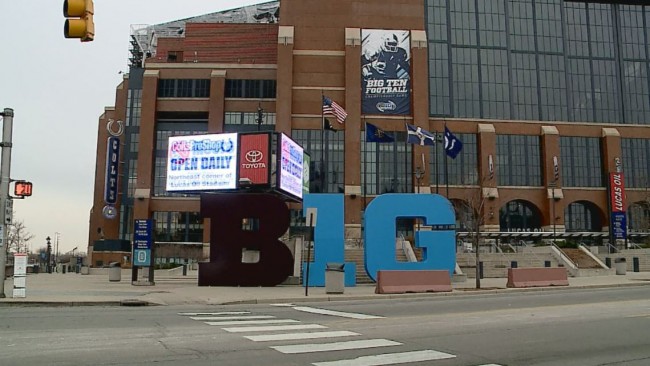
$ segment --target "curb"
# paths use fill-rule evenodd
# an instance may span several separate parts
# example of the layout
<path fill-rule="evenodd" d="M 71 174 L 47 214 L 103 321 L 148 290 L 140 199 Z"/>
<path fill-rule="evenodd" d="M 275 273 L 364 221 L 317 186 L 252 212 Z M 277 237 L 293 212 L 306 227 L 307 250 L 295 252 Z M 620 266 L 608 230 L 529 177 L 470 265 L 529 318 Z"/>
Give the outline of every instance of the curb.
<path fill-rule="evenodd" d="M 650 286 L 650 281 L 641 281 L 636 283 L 591 285 L 538 287 L 520 288 L 488 288 L 480 289 L 468 288 L 454 289 L 450 292 L 439 292 L 388 294 L 351 295 L 346 297 L 344 294 L 328 296 L 319 295 L 302 297 L 270 298 L 262 299 L 228 300 L 222 301 L 210 299 L 206 301 L 184 302 L 185 305 L 239 305 L 285 303 L 325 302 L 346 301 L 387 300 L 403 299 L 442 298 L 452 296 L 465 296 L 496 295 L 514 293 L 597 289 L 624 287 L 631 287 Z M 12 301 L 0 301 L 0 308 L 7 307 L 68 307 L 91 306 L 118 306 L 131 307 L 154 306 L 172 306 L 180 304 L 171 304 L 155 299 L 148 300 L 129 298 L 120 300 L 102 301 Z"/>
<path fill-rule="evenodd" d="M 462 289 L 453 289 L 452 292 L 439 292 L 388 294 L 384 295 L 380 294 L 349 296 L 344 297 L 332 296 L 321 296 L 293 298 L 258 299 L 242 300 L 218 302 L 208 301 L 206 305 L 235 305 L 262 304 L 300 302 L 302 303 L 307 302 L 328 301 L 326 302 L 341 301 L 385 300 L 403 299 L 406 298 L 426 298 L 456 296 L 474 296 L 490 294 L 491 295 L 526 292 L 555 291 L 594 289 L 622 287 L 629 287 L 650 286 L 650 282 L 646 283 L 613 284 L 593 285 L 571 286 L 528 287 L 530 288 L 501 288 L 479 289 L 479 290 L 468 288 L 472 291 L 465 291 Z"/>

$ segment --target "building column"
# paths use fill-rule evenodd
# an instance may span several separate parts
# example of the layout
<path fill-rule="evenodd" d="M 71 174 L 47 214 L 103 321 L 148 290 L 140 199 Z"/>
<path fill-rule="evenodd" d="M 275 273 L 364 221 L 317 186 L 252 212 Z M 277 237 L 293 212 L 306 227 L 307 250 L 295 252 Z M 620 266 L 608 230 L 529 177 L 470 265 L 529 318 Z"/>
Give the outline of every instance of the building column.
<path fill-rule="evenodd" d="M 426 130 L 433 131 L 432 127 L 429 121 L 429 89 L 428 66 L 428 45 L 425 31 L 421 30 L 411 30 L 411 79 L 413 118 L 414 124 L 424 126 Z M 430 146 L 412 145 L 412 151 L 411 177 L 415 187 L 414 192 L 425 193 L 431 193 L 430 182 L 429 162 L 430 160 L 430 149 L 436 148 Z M 419 168 L 422 173 L 422 178 L 417 179 L 416 172 Z"/>
<path fill-rule="evenodd" d="M 211 72 L 209 109 L 208 130 L 209 133 L 220 133 L 224 131 L 225 101 L 225 90 L 226 70 L 214 70 Z"/>
<path fill-rule="evenodd" d="M 139 149 L 137 167 L 137 176 L 136 189 L 134 195 L 134 219 L 146 219 L 150 218 L 150 214 L 149 206 L 152 193 L 152 187 L 155 141 L 155 122 L 157 98 L 157 88 L 159 76 L 159 70 L 145 70 L 143 78 L 142 100 Z"/>
<path fill-rule="evenodd" d="M 480 195 L 484 201 L 484 209 L 482 215 L 483 219 L 483 223 L 481 231 L 500 231 L 499 216 L 499 210 L 502 203 L 499 199 L 499 194 L 497 186 L 496 155 L 496 133 L 494 125 L 490 124 L 478 124 L 478 148 L 479 154 L 478 179 L 478 183 L 481 189 Z"/>
<path fill-rule="evenodd" d="M 345 28 L 345 84 L 346 88 L 345 99 L 346 112 L 348 116 L 345 122 L 344 139 L 345 146 L 344 153 L 344 180 L 345 238 L 352 239 L 361 239 L 361 213 L 364 209 L 361 185 L 361 92 L 361 28 Z"/>
<path fill-rule="evenodd" d="M 292 98 L 293 76 L 294 26 L 279 26 L 278 36 L 277 72 L 276 81 L 277 79 L 276 102 L 276 131 L 284 133 L 291 137 L 292 123 Z"/>
<path fill-rule="evenodd" d="M 542 229 L 549 232 L 560 233 L 565 232 L 563 195 L 560 162 L 560 141 L 558 129 L 554 126 L 541 126 L 541 132 L 542 164 L 543 183 L 547 189 L 547 194 L 548 204 L 546 208 L 546 214 L 543 215 Z"/>

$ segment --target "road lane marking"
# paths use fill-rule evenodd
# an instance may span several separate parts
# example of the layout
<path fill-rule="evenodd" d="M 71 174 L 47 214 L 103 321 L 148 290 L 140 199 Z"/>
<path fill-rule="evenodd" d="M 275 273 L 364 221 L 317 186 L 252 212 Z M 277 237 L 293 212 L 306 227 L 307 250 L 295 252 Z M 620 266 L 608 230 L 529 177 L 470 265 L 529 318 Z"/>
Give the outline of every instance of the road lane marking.
<path fill-rule="evenodd" d="M 268 320 L 250 320 L 228 321 L 208 321 L 204 323 L 214 326 L 231 325 L 251 325 L 270 324 L 293 323 L 299 323 L 299 320 L 287 319 L 272 319 Z"/>
<path fill-rule="evenodd" d="M 455 358 L 456 356 L 451 354 L 430 350 L 425 350 L 421 351 L 417 351 L 398 353 L 393 353 L 359 357 L 354 359 L 311 363 L 315 366 L 376 366 L 398 364 L 414 362 L 428 361 Z"/>
<path fill-rule="evenodd" d="M 322 329 L 328 327 L 322 325 L 316 324 L 301 324 L 297 325 L 279 325 L 273 326 L 241 327 L 237 327 L 223 328 L 225 331 L 233 333 L 254 332 L 274 331 L 293 330 L 316 329 Z"/>
<path fill-rule="evenodd" d="M 226 312 L 184 312 L 178 313 L 178 315 L 187 316 L 209 316 L 228 315 L 241 315 L 250 314 L 250 312 L 246 311 L 228 311 Z"/>
<path fill-rule="evenodd" d="M 290 303 L 276 303 L 272 304 L 268 304 L 271 306 L 282 307 L 291 307 L 295 306 L 294 304 Z"/>
<path fill-rule="evenodd" d="M 206 321 L 210 321 L 231 320 L 242 320 L 265 319 L 270 319 L 275 318 L 274 316 L 264 315 L 243 315 L 239 316 L 228 316 L 206 317 L 189 317 L 193 320 Z"/>
<path fill-rule="evenodd" d="M 381 319 L 385 317 L 379 316 L 371 315 L 356 313 L 344 312 L 329 310 L 310 307 L 302 306 L 293 307 L 294 310 L 323 315 L 327 315 L 343 317 L 347 318 L 360 319 L 364 320 L 369 319 Z"/>
<path fill-rule="evenodd" d="M 385 339 L 371 339 L 369 340 L 361 340 L 338 342 L 331 343 L 309 344 L 278 346 L 274 346 L 270 347 L 282 353 L 289 354 L 306 353 L 359 349 L 363 349 L 402 345 L 402 343 L 397 342 Z"/>
<path fill-rule="evenodd" d="M 309 339 L 326 338 L 342 337 L 351 336 L 357 336 L 361 334 L 353 332 L 347 331 L 329 331 L 327 332 L 320 332 L 298 333 L 276 334 L 265 335 L 247 336 L 243 337 L 257 342 L 272 341 L 297 340 Z"/>

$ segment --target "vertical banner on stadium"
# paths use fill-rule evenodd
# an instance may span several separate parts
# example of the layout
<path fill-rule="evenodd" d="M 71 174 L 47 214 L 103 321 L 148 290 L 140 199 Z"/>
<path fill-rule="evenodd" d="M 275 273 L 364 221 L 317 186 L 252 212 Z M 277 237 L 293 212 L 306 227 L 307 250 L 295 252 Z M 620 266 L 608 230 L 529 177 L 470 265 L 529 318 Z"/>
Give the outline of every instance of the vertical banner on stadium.
<path fill-rule="evenodd" d="M 611 204 L 610 227 L 610 231 L 615 239 L 626 239 L 627 232 L 626 223 L 625 197 L 624 184 L 624 177 L 622 172 L 618 172 L 614 173 L 610 173 L 610 198 Z"/>
<path fill-rule="evenodd" d="M 410 31 L 398 30 L 380 30 L 362 29 L 361 67 L 362 79 L 362 114 L 397 115 L 410 115 L 411 108 L 410 51 Z"/>

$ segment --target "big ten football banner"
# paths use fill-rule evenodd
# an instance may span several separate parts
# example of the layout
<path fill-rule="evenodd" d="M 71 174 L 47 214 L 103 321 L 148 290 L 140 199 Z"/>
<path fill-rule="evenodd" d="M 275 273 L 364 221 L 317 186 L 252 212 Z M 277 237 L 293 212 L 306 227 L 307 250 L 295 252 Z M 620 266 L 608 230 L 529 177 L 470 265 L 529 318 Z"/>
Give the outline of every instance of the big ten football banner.
<path fill-rule="evenodd" d="M 411 86 L 410 75 L 410 31 L 396 30 L 378 30 L 362 29 L 361 69 L 362 77 L 362 114 L 394 115 L 410 115 Z"/>
<path fill-rule="evenodd" d="M 615 173 L 610 173 L 610 196 L 611 204 L 610 229 L 614 239 L 626 239 L 627 234 L 626 221 L 625 193 L 624 182 L 624 177 L 622 172 L 617 172 Z"/>
<path fill-rule="evenodd" d="M 240 148 L 239 171 L 239 178 L 240 182 L 247 179 L 251 185 L 270 185 L 270 165 L 271 163 L 270 140 L 271 135 L 267 133 L 257 133 L 255 134 L 244 134 L 240 135 Z"/>

